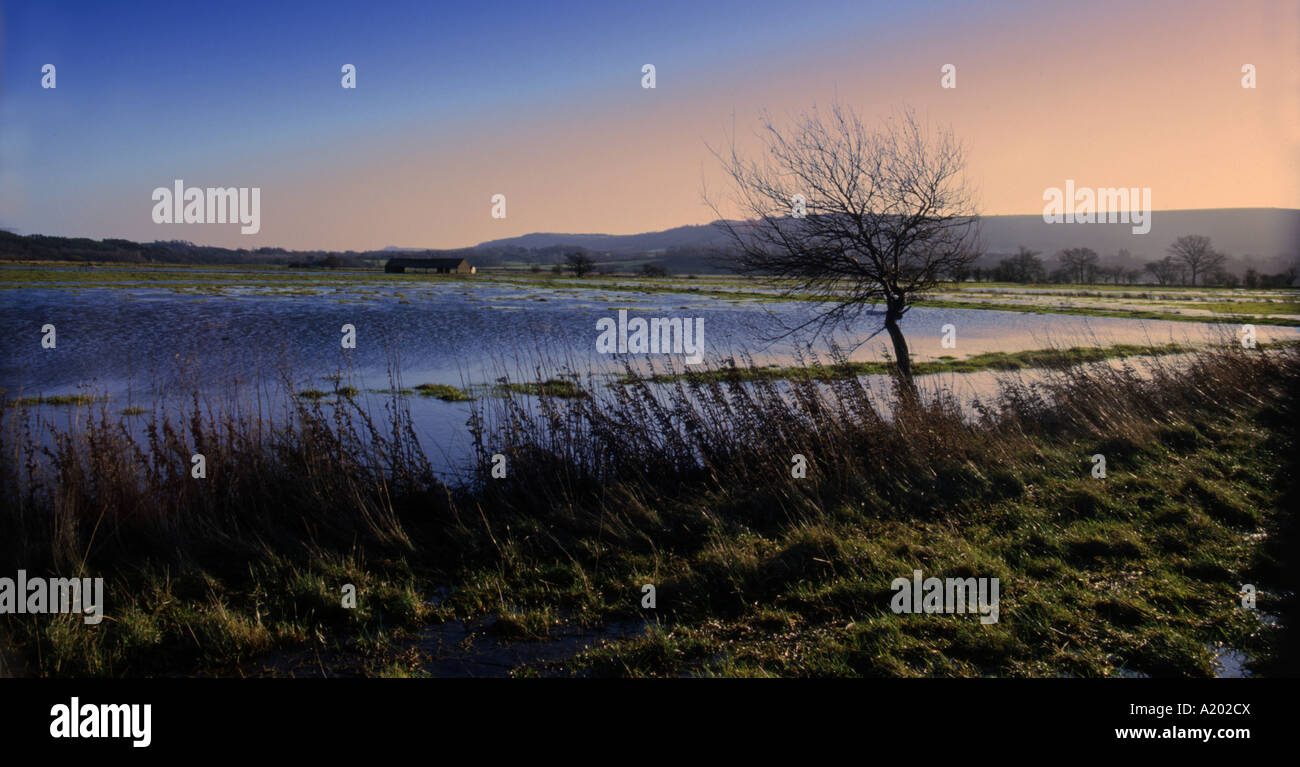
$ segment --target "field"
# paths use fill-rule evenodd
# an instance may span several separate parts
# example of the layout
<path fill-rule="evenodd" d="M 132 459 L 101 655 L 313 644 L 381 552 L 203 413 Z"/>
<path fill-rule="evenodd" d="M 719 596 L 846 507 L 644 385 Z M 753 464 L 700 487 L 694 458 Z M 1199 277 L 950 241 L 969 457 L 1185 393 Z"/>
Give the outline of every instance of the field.
<path fill-rule="evenodd" d="M 104 286 L 127 288 L 158 287 L 178 292 L 220 296 L 249 291 L 271 295 L 314 295 L 340 287 L 361 286 L 380 291 L 448 283 L 493 284 L 550 290 L 618 289 L 641 294 L 674 293 L 731 300 L 809 300 L 809 296 L 785 296 L 780 282 L 711 275 L 659 278 L 613 273 L 580 278 L 506 268 L 485 270 L 477 275 L 384 274 L 379 270 L 291 270 L 270 266 L 154 266 L 111 264 L 86 269 L 74 264 L 17 263 L 5 270 L 0 289 L 47 287 L 70 289 Z M 917 305 L 1184 321 L 1250 321 L 1265 325 L 1300 326 L 1300 289 L 1255 290 L 1127 285 L 1052 286 L 989 282 L 948 285 L 929 294 Z"/>
<path fill-rule="evenodd" d="M 855 675 L 1192 676 L 1295 673 L 1278 624 L 1294 612 L 1295 574 L 1282 552 L 1293 540 L 1294 486 L 1297 292 L 965 284 L 936 290 L 910 315 L 923 397 L 897 387 L 886 359 L 873 352 L 816 360 L 780 353 L 687 371 L 611 366 L 558 378 L 559 362 L 498 383 L 490 360 L 528 337 L 502 331 L 500 317 L 590 345 L 590 320 L 621 306 L 652 313 L 692 309 L 730 339 L 752 332 L 728 318 L 760 305 L 802 314 L 798 296 L 778 300 L 781 285 L 728 278 L 561 277 L 514 273 L 444 276 L 236 268 L 54 268 L 26 265 L 4 271 L 12 307 L 2 330 L 31 333 L 61 307 L 123 318 L 110 335 L 82 338 L 75 322 L 60 337 L 104 357 L 89 367 L 18 357 L 0 378 L 2 442 L 0 556 L 29 570 L 106 578 L 108 618 L 89 631 L 76 616 L 3 616 L 5 671 L 41 675 Z M 276 376 L 237 361 L 275 357 L 268 339 L 319 326 L 336 346 L 338 324 L 403 313 L 383 335 L 444 311 L 436 354 L 408 339 L 395 356 L 362 348 L 343 370 L 322 356 L 298 359 L 285 397 L 262 409 L 227 397 L 223 375 Z M 919 570 L 934 578 L 999 578 L 1000 618 L 892 612 L 891 581 Z M 191 355 L 200 373 L 139 389 L 118 360 L 167 359 Z M 463 439 L 455 468 L 442 464 L 428 435 Z M 1070 344 L 1032 346 L 1034 323 L 1050 323 Z M 1258 325 L 1261 343 L 1249 350 L 1234 342 L 1237 323 Z M 938 326 L 954 321 L 962 334 L 956 350 L 939 347 Z M 88 368 L 99 375 L 99 391 L 70 391 Z M 191 476 L 191 453 L 206 455 L 207 477 Z M 192 318 L 195 336 L 165 325 L 177 315 Z M 1244 585 L 1257 588 L 1257 609 L 1242 608 Z M 980 381 L 976 397 L 956 396 L 963 380 Z"/>

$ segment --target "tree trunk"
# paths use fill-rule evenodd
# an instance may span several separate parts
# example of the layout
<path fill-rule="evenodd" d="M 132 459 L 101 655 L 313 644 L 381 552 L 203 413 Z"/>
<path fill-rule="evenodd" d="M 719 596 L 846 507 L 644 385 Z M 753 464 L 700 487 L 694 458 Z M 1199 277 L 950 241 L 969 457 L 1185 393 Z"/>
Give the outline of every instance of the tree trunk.
<path fill-rule="evenodd" d="M 896 302 L 890 301 L 887 305 L 887 310 L 885 320 L 885 327 L 888 332 L 892 342 L 897 365 L 901 378 L 908 386 L 912 386 L 912 368 L 907 343 L 899 324 L 902 314 L 902 302 Z"/>

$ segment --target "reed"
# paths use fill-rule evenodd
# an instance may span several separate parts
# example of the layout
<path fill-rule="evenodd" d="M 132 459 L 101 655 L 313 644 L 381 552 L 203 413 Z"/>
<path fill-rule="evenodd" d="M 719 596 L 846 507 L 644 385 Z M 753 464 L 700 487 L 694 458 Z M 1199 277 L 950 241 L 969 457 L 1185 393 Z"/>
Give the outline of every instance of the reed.
<path fill-rule="evenodd" d="M 902 387 L 882 396 L 861 378 L 810 374 L 778 382 L 759 375 L 634 377 L 617 387 L 581 387 L 593 395 L 502 386 L 503 396 L 475 401 L 470 427 L 476 446 L 475 471 L 465 483 L 446 484 L 432 473 L 400 395 L 389 398 L 379 419 L 350 397 L 329 404 L 299 397 L 287 411 L 189 400 L 151 409 L 141 432 L 100 401 L 62 422 L 1 403 L 0 550 L 4 570 L 107 578 L 109 620 L 92 631 L 55 616 L 1 616 L 9 673 L 61 674 L 229 673 L 275 649 L 322 643 L 391 669 L 390 651 L 419 626 L 456 616 L 496 614 L 544 632 L 552 615 L 591 626 L 615 619 L 651 619 L 650 633 L 574 657 L 565 672 L 781 674 L 1108 674 L 1120 665 L 1159 674 L 1207 674 L 1206 636 L 1226 637 L 1244 647 L 1261 633 L 1232 607 L 1231 593 L 1255 567 L 1283 579 L 1288 567 L 1241 536 L 1280 524 L 1277 481 L 1291 445 L 1278 426 L 1293 410 L 1300 360 L 1295 347 L 1249 350 L 1224 347 L 1171 357 L 1138 357 L 1002 375 L 996 395 L 969 408 L 942 393 L 918 398 Z M 1008 600 L 1002 623 L 981 634 L 965 624 L 912 621 L 888 612 L 888 582 L 918 563 L 933 571 L 999 576 Z M 1156 581 L 1126 595 L 1080 594 L 1079 582 L 1108 582 L 1138 568 Z M 337 590 L 344 583 L 364 584 L 361 610 L 340 609 Z M 641 583 L 657 583 L 660 607 L 652 614 L 639 607 Z M 1092 455 L 1107 455 L 1109 479 L 1089 478 Z M 1092 637 L 1090 647 L 1055 640 L 1072 630 Z M 205 455 L 207 478 L 191 477 L 192 454 Z M 791 476 L 796 453 L 807 461 L 807 477 Z M 427 595 L 448 586 L 453 596 L 433 606 Z M 490 474 L 497 454 L 505 456 L 506 476 Z"/>

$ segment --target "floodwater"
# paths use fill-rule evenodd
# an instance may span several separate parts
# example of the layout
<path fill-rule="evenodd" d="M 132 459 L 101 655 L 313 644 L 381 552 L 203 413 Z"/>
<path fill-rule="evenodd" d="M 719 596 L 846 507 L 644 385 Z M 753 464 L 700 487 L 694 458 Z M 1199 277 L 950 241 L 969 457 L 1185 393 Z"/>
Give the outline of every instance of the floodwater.
<path fill-rule="evenodd" d="M 486 275 L 482 281 L 396 282 L 361 276 L 354 282 L 285 287 L 225 285 L 210 293 L 189 291 L 202 283 L 163 282 L 151 287 L 34 286 L 0 291 L 0 337 L 5 338 L 5 354 L 0 359 L 0 388 L 7 399 L 89 392 L 109 396 L 112 408 L 151 407 L 155 400 L 189 394 L 222 395 L 238 389 L 333 391 L 332 375 L 362 391 L 356 401 L 377 412 L 390 395 L 372 392 L 435 383 L 484 389 L 504 376 L 515 382 L 539 381 L 565 373 L 602 375 L 622 372 L 625 361 L 638 368 L 682 363 L 682 355 L 610 355 L 597 352 L 597 321 L 628 310 L 628 317 L 702 319 L 706 364 L 748 353 L 759 364 L 789 363 L 807 335 L 780 336 L 814 318 L 817 305 L 603 288 L 533 288 L 493 282 Z M 916 359 L 1080 345 L 1199 343 L 1230 338 L 1234 329 L 1209 324 L 959 309 L 915 308 L 905 317 L 903 326 Z M 465 424 L 474 404 L 408 395 L 405 399 L 429 456 L 449 471 L 470 454 Z M 849 347 L 880 331 L 880 314 L 866 313 L 836 336 Z M 986 389 L 996 380 L 994 374 L 944 375 L 932 379 L 930 387 Z M 851 351 L 852 360 L 880 360 L 889 352 L 882 332 Z M 1300 337 L 1300 328 L 1258 326 L 1259 341 Z M 355 327 L 355 349 L 342 349 L 343 325 Z M 42 346 L 45 325 L 54 325 L 55 348 Z M 943 347 L 945 325 L 952 325 L 953 348 Z M 827 342 L 812 345 L 825 357 Z"/>

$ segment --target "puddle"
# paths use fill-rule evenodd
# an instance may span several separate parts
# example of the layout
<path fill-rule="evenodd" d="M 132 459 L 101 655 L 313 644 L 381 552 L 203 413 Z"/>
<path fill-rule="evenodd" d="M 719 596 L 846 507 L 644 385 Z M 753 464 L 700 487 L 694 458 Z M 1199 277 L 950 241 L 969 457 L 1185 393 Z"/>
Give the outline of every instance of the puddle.
<path fill-rule="evenodd" d="M 1211 648 L 1215 656 L 1214 661 L 1214 674 L 1216 678 L 1249 678 L 1255 675 L 1246 667 L 1253 659 L 1245 653 L 1239 650 L 1231 648 L 1225 645 L 1219 645 Z"/>
<path fill-rule="evenodd" d="M 413 674 L 441 678 L 503 678 L 515 675 L 526 668 L 530 675 L 549 677 L 567 676 L 566 662 L 588 649 L 610 641 L 638 636 L 650 625 L 644 620 L 614 621 L 597 628 L 585 628 L 566 621 L 552 627 L 545 638 L 513 638 L 500 633 L 495 615 L 467 621 L 454 620 L 428 626 L 414 637 L 384 650 L 383 658 L 367 657 L 364 652 L 311 649 L 272 652 L 255 662 L 242 666 L 241 675 L 289 677 L 365 677 L 389 663 L 396 662 Z M 430 601 L 436 605 L 440 596 Z"/>
<path fill-rule="evenodd" d="M 545 639 L 510 639 L 493 634 L 492 627 L 495 621 L 489 618 L 470 625 L 461 621 L 452 621 L 425 629 L 417 644 L 429 660 L 420 668 L 434 677 L 507 677 L 517 669 L 528 667 L 529 671 L 544 676 L 557 676 L 565 672 L 561 664 L 582 652 L 603 642 L 636 636 L 643 632 L 647 624 L 643 621 L 623 621 L 609 624 L 599 629 L 586 629 L 576 626 L 556 626 Z"/>

